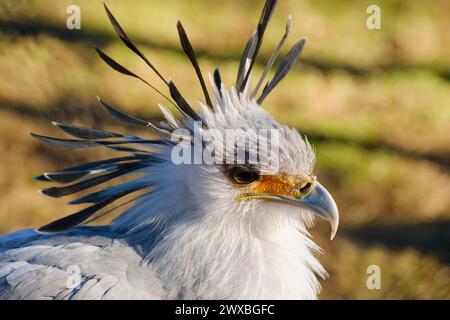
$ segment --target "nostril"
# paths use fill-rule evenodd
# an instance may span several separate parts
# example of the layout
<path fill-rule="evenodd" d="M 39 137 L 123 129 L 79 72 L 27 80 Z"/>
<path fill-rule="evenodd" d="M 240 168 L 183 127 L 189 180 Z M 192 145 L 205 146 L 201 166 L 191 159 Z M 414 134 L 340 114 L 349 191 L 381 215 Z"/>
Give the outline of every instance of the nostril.
<path fill-rule="evenodd" d="M 301 187 L 299 191 L 300 191 L 300 193 L 304 194 L 308 192 L 310 189 L 312 185 L 309 181 L 308 183 L 307 183 L 302 187 Z"/>

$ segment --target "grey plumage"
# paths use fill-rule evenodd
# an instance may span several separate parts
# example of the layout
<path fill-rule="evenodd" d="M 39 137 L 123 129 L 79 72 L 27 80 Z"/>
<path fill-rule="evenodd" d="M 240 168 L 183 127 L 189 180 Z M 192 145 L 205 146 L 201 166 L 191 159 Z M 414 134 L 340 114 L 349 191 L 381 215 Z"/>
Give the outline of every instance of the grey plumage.
<path fill-rule="evenodd" d="M 32 230 L 25 230 L 0 237 L 0 299 L 120 299 L 156 299 L 163 296 L 163 290 L 150 265 L 142 264 L 142 258 L 139 252 L 139 248 L 131 246 L 118 235 L 111 231 L 109 227 L 83 227 L 73 229 L 61 234 L 41 234 Z M 79 286 L 70 287 L 78 281 L 78 274 L 72 271 L 80 271 Z"/>

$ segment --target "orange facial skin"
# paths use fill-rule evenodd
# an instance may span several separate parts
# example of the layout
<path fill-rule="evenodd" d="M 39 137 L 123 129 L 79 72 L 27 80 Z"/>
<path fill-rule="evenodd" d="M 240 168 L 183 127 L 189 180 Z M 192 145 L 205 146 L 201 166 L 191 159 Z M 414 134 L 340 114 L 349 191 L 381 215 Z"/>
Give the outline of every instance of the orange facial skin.
<path fill-rule="evenodd" d="M 281 173 L 276 175 L 261 175 L 260 179 L 249 186 L 246 192 L 240 196 L 238 200 L 246 200 L 252 196 L 265 195 L 280 196 L 294 198 L 301 198 L 308 194 L 309 190 L 302 190 L 302 188 L 308 184 L 313 185 L 315 180 L 314 177 L 294 175 L 285 173 Z"/>

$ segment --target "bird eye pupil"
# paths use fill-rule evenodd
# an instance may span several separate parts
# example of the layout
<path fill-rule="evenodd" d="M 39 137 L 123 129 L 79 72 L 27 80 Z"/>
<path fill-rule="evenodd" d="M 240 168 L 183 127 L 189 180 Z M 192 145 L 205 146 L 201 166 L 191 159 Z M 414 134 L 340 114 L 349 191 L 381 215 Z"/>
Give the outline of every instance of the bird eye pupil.
<path fill-rule="evenodd" d="M 240 169 L 234 169 L 232 172 L 232 178 L 236 183 L 241 184 L 248 184 L 255 181 L 259 179 L 259 174 L 253 171 Z"/>

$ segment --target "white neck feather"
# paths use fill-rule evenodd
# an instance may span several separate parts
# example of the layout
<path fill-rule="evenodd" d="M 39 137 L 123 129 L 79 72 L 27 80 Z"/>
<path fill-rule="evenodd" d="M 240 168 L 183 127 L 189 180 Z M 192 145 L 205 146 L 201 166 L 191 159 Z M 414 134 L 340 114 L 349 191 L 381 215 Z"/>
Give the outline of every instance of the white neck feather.
<path fill-rule="evenodd" d="M 258 230 L 261 232 L 268 231 L 264 238 L 250 231 L 244 223 L 234 224 L 227 222 L 205 220 L 193 222 L 180 221 L 163 240 L 159 242 L 151 253 L 151 259 L 168 291 L 168 298 L 229 299 L 316 299 L 320 286 L 315 273 L 325 276 L 325 272 L 311 252 L 315 246 L 307 237 L 299 232 L 296 221 L 286 221 L 286 227 L 270 233 L 270 230 Z"/>
<path fill-rule="evenodd" d="M 167 298 L 204 299 L 316 299 L 321 287 L 316 276 L 326 277 L 326 272 L 314 256 L 321 249 L 311 241 L 304 225 L 309 223 L 310 214 L 296 207 L 274 202 L 240 202 L 235 200 L 230 190 L 218 181 L 225 181 L 219 172 L 199 170 L 187 170 L 181 166 L 170 166 L 153 171 L 150 177 L 158 182 L 158 187 L 144 200 L 114 220 L 113 228 L 127 232 L 132 237 L 138 233 L 138 241 L 144 248 L 146 258 L 156 270 L 168 293 Z M 160 225 L 157 242 L 149 225 Z"/>

